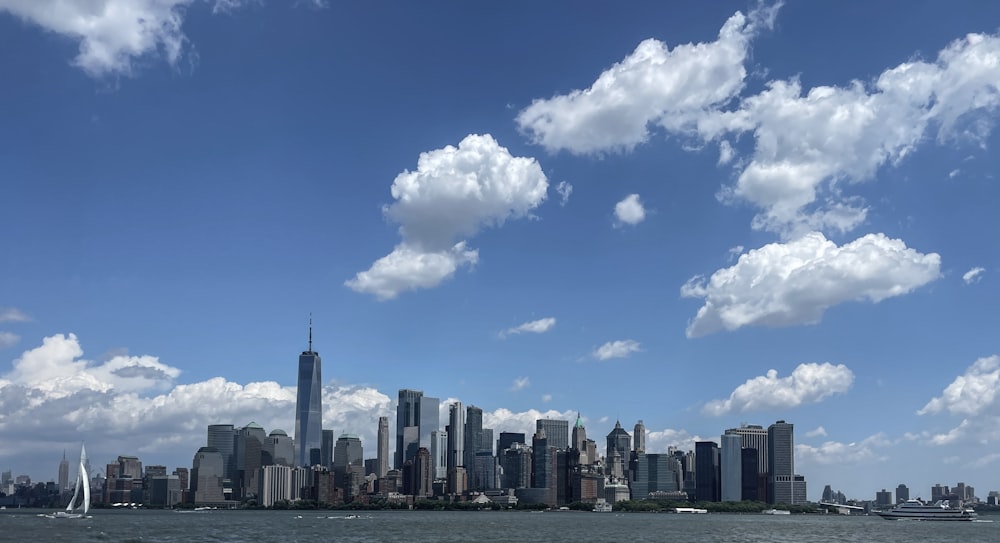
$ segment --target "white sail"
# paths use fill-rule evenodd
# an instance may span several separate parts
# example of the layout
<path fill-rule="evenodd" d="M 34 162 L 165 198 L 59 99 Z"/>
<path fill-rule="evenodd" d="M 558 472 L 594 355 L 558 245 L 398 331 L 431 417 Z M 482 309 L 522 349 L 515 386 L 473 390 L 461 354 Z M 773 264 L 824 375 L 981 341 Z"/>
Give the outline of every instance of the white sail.
<path fill-rule="evenodd" d="M 73 495 L 66 508 L 66 513 L 70 514 L 78 509 L 82 510 L 82 514 L 85 515 L 89 512 L 90 498 L 89 476 L 86 470 L 86 456 L 85 447 L 81 444 L 81 452 L 77 478 Z M 78 503 L 77 498 L 80 496 L 82 490 L 82 502 Z"/>

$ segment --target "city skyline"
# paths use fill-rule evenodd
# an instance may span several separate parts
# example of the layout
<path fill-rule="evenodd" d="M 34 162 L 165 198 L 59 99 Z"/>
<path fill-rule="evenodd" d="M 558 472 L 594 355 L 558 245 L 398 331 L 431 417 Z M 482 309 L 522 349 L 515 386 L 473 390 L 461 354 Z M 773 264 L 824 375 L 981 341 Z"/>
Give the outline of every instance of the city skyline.
<path fill-rule="evenodd" d="M 260 424 L 295 435 L 296 353 L 308 349 L 303 326 L 314 315 L 316 348 L 327 359 L 321 389 L 323 430 L 359 436 L 373 458 L 379 417 L 395 418 L 398 390 L 413 389 L 438 402 L 438 430 L 445 428 L 453 402 L 482 409 L 482 428 L 533 435 L 537 419 L 583 420 L 603 452 L 603 430 L 643 420 L 648 453 L 720 439 L 724 429 L 788 419 L 796 425 L 794 471 L 808 480 L 810 500 L 827 484 L 858 499 L 904 482 L 911 490 L 964 481 L 984 491 L 999 488 L 1000 358 L 992 300 L 1000 299 L 995 148 L 1000 144 L 1000 6 L 989 3 L 843 5 L 837 2 L 640 2 L 627 9 L 602 3 L 489 6 L 446 1 L 428 7 L 399 2 L 378 10 L 352 3 L 105 0 L 83 4 L 0 0 L 0 67 L 8 83 L 0 89 L 0 232 L 6 233 L 0 271 L 0 468 L 52 480 L 62 452 L 84 443 L 97 465 L 123 454 L 188 467 L 208 424 Z M 419 430 L 417 444 L 440 453 L 442 437 L 466 455 L 465 439 Z"/>

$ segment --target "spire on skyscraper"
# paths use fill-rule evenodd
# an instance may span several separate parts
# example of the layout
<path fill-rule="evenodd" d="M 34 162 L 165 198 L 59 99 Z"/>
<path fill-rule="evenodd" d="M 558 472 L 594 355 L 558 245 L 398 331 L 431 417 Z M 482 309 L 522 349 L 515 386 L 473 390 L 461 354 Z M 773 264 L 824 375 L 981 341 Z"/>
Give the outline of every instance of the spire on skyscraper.
<path fill-rule="evenodd" d="M 311 314 L 310 312 L 309 325 L 309 343 L 308 352 L 312 352 L 312 321 Z"/>

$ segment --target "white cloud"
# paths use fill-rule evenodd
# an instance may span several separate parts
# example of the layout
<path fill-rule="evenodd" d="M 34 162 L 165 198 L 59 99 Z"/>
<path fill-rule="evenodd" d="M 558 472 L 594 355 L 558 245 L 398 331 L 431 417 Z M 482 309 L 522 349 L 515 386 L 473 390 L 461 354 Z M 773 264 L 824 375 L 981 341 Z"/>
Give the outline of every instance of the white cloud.
<path fill-rule="evenodd" d="M 961 276 L 966 285 L 977 283 L 982 279 L 982 275 L 985 271 L 985 269 L 981 267 L 974 267 L 967 272 Z"/>
<path fill-rule="evenodd" d="M 554 397 L 550 394 L 543 394 L 541 398 L 542 403 L 547 403 L 551 401 Z"/>
<path fill-rule="evenodd" d="M 747 16 L 737 12 L 723 25 L 715 42 L 679 45 L 671 50 L 667 44 L 654 39 L 642 41 L 631 54 L 601 74 L 589 88 L 535 101 L 517 115 L 516 122 L 524 133 L 551 152 L 565 149 L 576 154 L 599 153 L 609 151 L 628 151 L 649 139 L 649 124 L 668 118 L 686 118 L 708 108 L 725 104 L 742 90 L 746 73 L 744 66 L 750 40 L 759 29 L 771 26 L 778 6 L 756 9 Z"/>
<path fill-rule="evenodd" d="M 556 323 L 556 319 L 553 317 L 549 317 L 523 323 L 515 327 L 509 328 L 500 333 L 500 337 L 505 337 L 509 335 L 515 335 L 523 333 L 531 333 L 540 334 L 549 331 Z"/>
<path fill-rule="evenodd" d="M 4 331 L 0 331 L 0 349 L 3 349 L 11 347 L 17 344 L 20 339 L 19 335 L 10 332 Z"/>
<path fill-rule="evenodd" d="M 683 430 L 665 429 L 664 430 L 650 431 L 646 431 L 646 451 L 652 453 L 666 453 L 671 446 L 681 450 L 690 451 L 695 449 L 695 442 L 707 440 Z M 718 438 L 713 440 L 718 442 Z"/>
<path fill-rule="evenodd" d="M 514 381 L 511 387 L 511 391 L 519 391 L 524 389 L 530 386 L 530 379 L 527 377 L 517 377 Z"/>
<path fill-rule="evenodd" d="M 0 11 L 7 11 L 48 31 L 79 41 L 79 53 L 72 63 L 93 77 L 112 75 L 131 75 L 134 61 L 143 57 L 161 57 L 174 66 L 183 55 L 188 41 L 181 29 L 185 9 L 193 0 L 93 0 L 85 2 L 71 2 L 44 0 L 0 0 Z"/>
<path fill-rule="evenodd" d="M 646 212 L 638 194 L 631 194 L 615 205 L 615 215 L 619 224 L 624 223 L 624 224 L 635 225 L 645 220 Z"/>
<path fill-rule="evenodd" d="M 208 424 L 231 423 L 241 427 L 254 420 L 269 430 L 282 429 L 293 435 L 295 387 L 266 382 L 240 384 L 218 377 L 191 384 L 173 384 L 180 371 L 151 356 L 116 356 L 102 364 L 84 359 L 77 336 L 59 334 L 45 338 L 40 346 L 30 349 L 14 362 L 12 371 L 0 377 L 0 434 L 22 436 L 15 442 L 0 439 L 0 455 L 25 472 L 47 478 L 51 470 L 51 451 L 65 448 L 86 439 L 91 459 L 112 458 L 120 454 L 140 454 L 144 462 L 189 467 L 194 452 L 204 444 L 204 431 Z M 360 434 L 367 443 L 375 443 L 378 416 L 391 416 L 391 398 L 372 388 L 329 386 L 323 387 L 324 427 Z"/>
<path fill-rule="evenodd" d="M 883 434 L 879 433 L 869 437 L 859 442 L 845 443 L 830 441 L 825 442 L 819 446 L 814 446 L 799 444 L 795 446 L 796 466 L 821 465 L 844 465 L 887 461 L 887 456 L 879 453 L 878 449 L 887 447 L 893 443 Z"/>
<path fill-rule="evenodd" d="M 595 349 L 592 354 L 593 357 L 602 361 L 614 358 L 624 358 L 635 352 L 641 352 L 640 343 L 634 340 L 628 339 L 626 340 L 617 340 L 608 342 Z"/>
<path fill-rule="evenodd" d="M 0 323 L 9 322 L 28 322 L 32 319 L 21 310 L 13 307 L 0 307 Z"/>
<path fill-rule="evenodd" d="M 989 357 L 980 358 L 969 367 L 964 374 L 956 377 L 954 381 L 945 388 L 941 396 L 932 399 L 917 413 L 921 415 L 928 414 L 934 414 L 946 411 L 952 414 L 974 416 L 994 407 L 1000 385 L 1000 356 L 994 355 Z"/>
<path fill-rule="evenodd" d="M 820 426 L 806 433 L 806 437 L 823 437 L 827 436 L 827 432 L 823 426 Z"/>
<path fill-rule="evenodd" d="M 872 180 L 881 166 L 896 164 L 916 149 L 930 129 L 937 126 L 940 142 L 959 134 L 979 141 L 991 130 L 993 122 L 986 114 L 1000 106 L 1000 56 L 1000 37 L 972 34 L 943 48 L 936 62 L 912 61 L 884 71 L 871 85 L 856 80 L 843 87 L 820 86 L 804 91 L 797 80 L 769 82 L 763 93 L 744 99 L 736 111 L 707 110 L 694 122 L 688 115 L 675 120 L 673 127 L 698 133 L 708 141 L 729 133 L 752 132 L 756 143 L 753 156 L 727 194 L 749 202 L 761 209 L 753 224 L 755 228 L 778 232 L 790 237 L 809 229 L 849 231 L 866 220 L 867 207 L 859 200 L 841 195 L 843 181 L 854 183 Z"/>
<path fill-rule="evenodd" d="M 960 175 L 961 171 L 960 169 L 955 169 L 948 173 L 948 175 L 949 179 L 953 179 L 959 175 Z"/>
<path fill-rule="evenodd" d="M 718 165 L 723 165 L 727 164 L 731 162 L 735 155 L 735 151 L 731 145 L 727 140 L 721 140 L 719 144 L 719 152 Z"/>
<path fill-rule="evenodd" d="M 561 181 L 556 187 L 556 191 L 560 196 L 560 206 L 565 206 L 567 203 L 573 191 L 573 185 L 565 181 Z"/>
<path fill-rule="evenodd" d="M 524 433 L 530 445 L 531 436 L 535 433 L 537 419 L 545 418 L 565 420 L 571 421 L 575 420 L 576 412 L 567 410 L 562 412 L 555 410 L 540 411 L 535 409 L 519 412 L 514 412 L 505 408 L 500 408 L 495 410 L 483 412 L 483 427 L 493 428 L 495 437 L 501 432 L 507 432 Z"/>
<path fill-rule="evenodd" d="M 810 403 L 817 403 L 833 395 L 847 392 L 853 383 L 854 375 L 845 365 L 833 365 L 829 363 L 805 363 L 798 365 L 789 377 L 779 378 L 776 370 L 770 369 L 765 376 L 759 376 L 748 380 L 733 391 L 728 399 L 710 401 L 703 407 L 702 412 L 707 415 L 718 416 L 727 414 L 770 409 L 787 409 Z"/>
<path fill-rule="evenodd" d="M 467 250 L 464 241 L 445 251 L 429 252 L 421 251 L 405 244 L 400 244 L 389 254 L 379 259 L 367 270 L 358 273 L 354 279 L 347 280 L 344 284 L 355 291 L 373 294 L 380 300 L 393 299 L 404 291 L 435 287 L 443 281 L 451 277 L 458 268 L 464 265 L 475 265 L 478 261 L 478 250 Z"/>
<path fill-rule="evenodd" d="M 870 234 L 839 247 L 817 231 L 790 242 L 770 244 L 742 255 L 734 266 L 718 270 L 707 280 L 700 276 L 693 278 L 680 288 L 682 297 L 703 298 L 705 302 L 687 329 L 687 337 L 697 337 L 723 330 L 733 330 L 750 325 L 775 327 L 818 323 L 827 308 L 848 301 L 865 299 L 875 302 L 907 293 L 939 277 L 940 257 L 937 253 L 923 254 L 908 248 L 902 241 L 888 238 L 883 234 Z"/>
<path fill-rule="evenodd" d="M 466 240 L 485 227 L 502 225 L 506 220 L 524 217 L 545 200 L 548 182 L 538 163 L 533 158 L 515 157 L 488 135 L 468 135 L 457 147 L 449 146 L 420 154 L 416 171 L 403 171 L 395 179 L 390 190 L 395 202 L 383 208 L 385 216 L 398 224 L 402 242 L 388 255 L 376 261 L 368 270 L 360 272 L 344 284 L 358 292 L 371 293 L 383 300 L 394 298 L 403 291 L 436 286 L 452 275 L 461 265 L 477 263 L 478 251 L 466 249 Z"/>

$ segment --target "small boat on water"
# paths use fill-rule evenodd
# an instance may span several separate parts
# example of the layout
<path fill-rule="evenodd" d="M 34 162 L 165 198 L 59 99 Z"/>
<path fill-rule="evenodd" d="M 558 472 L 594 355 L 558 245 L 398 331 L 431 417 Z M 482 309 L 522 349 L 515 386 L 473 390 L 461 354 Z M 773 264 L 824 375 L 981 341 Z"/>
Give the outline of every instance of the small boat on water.
<path fill-rule="evenodd" d="M 776 509 L 769 509 L 765 510 L 761 510 L 761 514 L 772 515 L 789 515 L 792 513 L 788 510 Z"/>
<path fill-rule="evenodd" d="M 932 504 L 926 504 L 919 500 L 913 499 L 900 504 L 887 511 L 879 511 L 879 515 L 888 520 L 921 520 L 944 521 L 971 521 L 977 519 L 977 513 L 972 509 L 961 506 L 957 507 L 952 507 L 948 500 L 938 501 Z"/>
<path fill-rule="evenodd" d="M 702 508 L 680 507 L 675 507 L 674 510 L 675 513 L 688 514 L 707 514 L 709 510 Z"/>
<path fill-rule="evenodd" d="M 67 518 L 71 519 L 86 518 L 89 511 L 90 501 L 90 495 L 89 476 L 86 470 L 87 458 L 85 448 L 82 444 L 76 482 L 73 495 L 65 510 L 57 512 L 51 515 L 44 515 L 50 518 Z"/>

